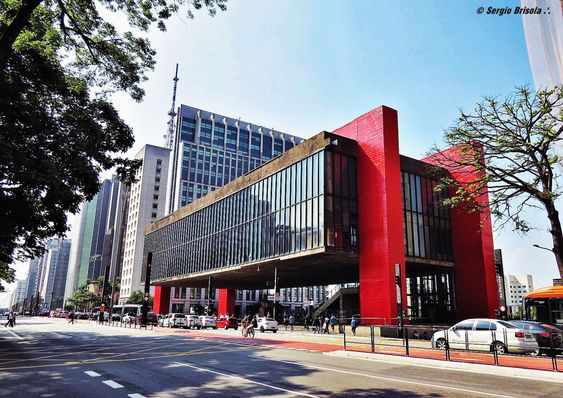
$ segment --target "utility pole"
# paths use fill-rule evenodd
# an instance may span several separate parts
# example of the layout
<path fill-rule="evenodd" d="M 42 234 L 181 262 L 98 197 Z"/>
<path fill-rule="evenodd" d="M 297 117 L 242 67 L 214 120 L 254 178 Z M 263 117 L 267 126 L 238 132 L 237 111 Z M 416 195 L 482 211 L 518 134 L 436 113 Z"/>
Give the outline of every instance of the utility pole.
<path fill-rule="evenodd" d="M 275 267 L 274 270 L 274 297 L 273 314 L 273 318 L 275 321 L 276 317 L 276 303 L 278 298 L 277 283 L 278 279 L 277 274 L 277 267 Z"/>
<path fill-rule="evenodd" d="M 143 303 L 142 307 L 141 324 L 146 327 L 147 323 L 147 316 L 149 304 L 150 286 L 150 281 L 152 265 L 152 261 L 153 253 L 148 251 L 147 255 L 147 259 L 145 279 L 144 292 Z"/>

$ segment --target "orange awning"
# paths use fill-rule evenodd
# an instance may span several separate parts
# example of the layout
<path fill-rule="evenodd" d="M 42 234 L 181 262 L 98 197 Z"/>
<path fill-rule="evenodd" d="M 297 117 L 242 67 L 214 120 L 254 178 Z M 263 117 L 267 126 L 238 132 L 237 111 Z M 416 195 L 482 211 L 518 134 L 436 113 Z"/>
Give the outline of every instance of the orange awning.
<path fill-rule="evenodd" d="M 537 289 L 528 293 L 524 298 L 535 298 L 533 299 L 542 298 L 549 298 L 558 297 L 563 298 L 563 286 L 549 286 L 543 288 Z"/>

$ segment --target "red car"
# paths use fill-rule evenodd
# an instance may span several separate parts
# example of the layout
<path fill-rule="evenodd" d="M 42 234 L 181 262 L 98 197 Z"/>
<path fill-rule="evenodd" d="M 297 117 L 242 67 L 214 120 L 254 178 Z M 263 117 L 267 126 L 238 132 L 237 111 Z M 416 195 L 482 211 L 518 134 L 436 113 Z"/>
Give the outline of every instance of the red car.
<path fill-rule="evenodd" d="M 230 328 L 232 328 L 236 330 L 238 329 L 238 322 L 237 318 L 233 317 L 229 317 L 231 318 L 219 318 L 216 322 L 218 328 L 223 328 L 226 330 Z"/>

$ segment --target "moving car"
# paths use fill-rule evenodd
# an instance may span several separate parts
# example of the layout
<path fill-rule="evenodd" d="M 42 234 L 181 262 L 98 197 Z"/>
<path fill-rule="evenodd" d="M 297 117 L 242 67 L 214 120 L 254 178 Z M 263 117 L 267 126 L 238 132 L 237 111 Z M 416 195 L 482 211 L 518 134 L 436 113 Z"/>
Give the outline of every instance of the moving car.
<path fill-rule="evenodd" d="M 431 340 L 433 348 L 444 349 L 448 348 L 453 349 L 489 351 L 495 351 L 500 354 L 510 353 L 531 353 L 538 350 L 538 344 L 530 331 L 517 327 L 510 322 L 494 319 L 478 318 L 480 319 L 470 319 L 462 321 L 453 326 L 448 329 L 435 332 Z"/>
<path fill-rule="evenodd" d="M 257 320 L 257 327 L 262 333 L 266 331 L 271 331 L 275 334 L 278 330 L 278 322 L 273 319 L 274 318 L 263 317 L 259 317 Z"/>
<path fill-rule="evenodd" d="M 187 327 L 190 329 L 200 329 L 202 326 L 202 324 L 199 316 L 195 315 L 187 315 Z"/>
<path fill-rule="evenodd" d="M 187 328 L 187 324 L 186 315 L 182 313 L 171 313 L 167 315 L 166 315 L 164 319 L 163 318 L 162 326 L 172 328 L 180 327 L 185 328 Z"/>
<path fill-rule="evenodd" d="M 539 355 L 544 354 L 552 356 L 557 354 L 563 352 L 563 332 L 555 326 L 548 324 L 534 321 L 518 320 L 512 320 L 509 322 L 522 329 L 530 331 L 534 335 L 539 347 L 537 351 L 529 353 L 532 355 Z"/>
<path fill-rule="evenodd" d="M 216 323 L 218 328 L 223 328 L 226 330 L 230 328 L 237 330 L 238 328 L 238 321 L 236 317 L 230 317 L 228 318 L 219 318 Z"/>
<path fill-rule="evenodd" d="M 210 328 L 217 329 L 217 326 L 215 318 L 212 316 L 200 316 L 201 326 L 201 328 Z"/>

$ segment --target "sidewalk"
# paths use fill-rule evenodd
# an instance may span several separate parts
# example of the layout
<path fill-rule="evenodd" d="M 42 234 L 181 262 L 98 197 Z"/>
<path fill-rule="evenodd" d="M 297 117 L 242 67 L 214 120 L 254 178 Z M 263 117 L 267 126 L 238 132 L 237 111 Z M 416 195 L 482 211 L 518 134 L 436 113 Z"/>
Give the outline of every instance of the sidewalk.
<path fill-rule="evenodd" d="M 501 366 L 477 364 L 462 362 L 458 362 L 411 357 L 392 355 L 378 354 L 350 351 L 339 350 L 324 354 L 330 356 L 351 358 L 393 363 L 446 369 L 476 373 L 491 375 L 535 379 L 549 380 L 554 382 L 563 383 L 563 373 L 559 372 L 529 369 Z"/>

